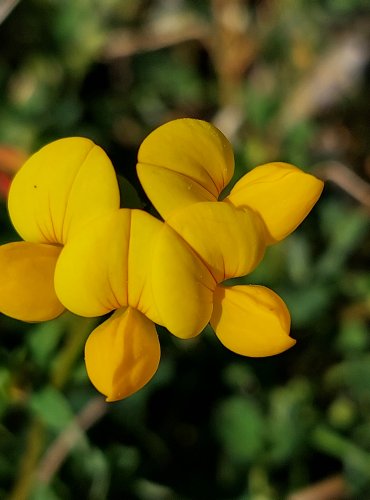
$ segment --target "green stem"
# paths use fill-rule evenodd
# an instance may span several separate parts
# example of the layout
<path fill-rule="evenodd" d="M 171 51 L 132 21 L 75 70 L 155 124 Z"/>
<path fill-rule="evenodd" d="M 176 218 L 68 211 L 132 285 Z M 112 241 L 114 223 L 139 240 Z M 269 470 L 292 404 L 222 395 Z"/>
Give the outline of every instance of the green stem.
<path fill-rule="evenodd" d="M 50 375 L 50 380 L 53 386 L 58 389 L 62 389 L 68 380 L 74 364 L 81 354 L 87 337 L 94 327 L 96 323 L 96 318 L 83 318 L 71 315 L 71 320 L 68 334 L 65 345 L 59 355 L 56 359 Z"/>
<path fill-rule="evenodd" d="M 39 419 L 35 418 L 30 425 L 25 446 L 25 451 L 21 461 L 17 480 L 9 497 L 9 500 L 28 500 L 30 491 L 31 491 L 33 484 L 35 467 L 38 461 L 43 448 L 45 436 L 44 427 L 42 423 Z"/>
<path fill-rule="evenodd" d="M 96 319 L 88 319 L 70 315 L 68 319 L 68 331 L 66 341 L 61 351 L 57 357 L 54 365 L 50 373 L 50 381 L 53 386 L 59 390 L 64 387 L 72 371 L 74 364 L 81 354 L 87 337 L 94 327 L 96 323 Z M 10 495 L 9 500 L 28 500 L 34 484 L 34 475 L 43 447 L 45 439 L 45 429 L 43 423 L 35 416 L 32 422 L 31 421 L 24 452 L 19 468 L 19 473 L 16 482 Z"/>
<path fill-rule="evenodd" d="M 350 457 L 355 461 L 362 464 L 370 469 L 370 453 L 367 452 L 359 447 L 348 439 L 338 434 L 333 430 L 326 426 L 320 424 L 314 431 L 312 435 L 312 442 L 316 448 L 342 461 L 343 461 L 343 458 Z"/>

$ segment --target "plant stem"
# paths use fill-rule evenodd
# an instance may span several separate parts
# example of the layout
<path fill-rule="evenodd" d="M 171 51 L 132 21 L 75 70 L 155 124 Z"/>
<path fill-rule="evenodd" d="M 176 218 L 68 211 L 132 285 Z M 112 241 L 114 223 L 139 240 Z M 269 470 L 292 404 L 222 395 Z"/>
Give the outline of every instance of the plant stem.
<path fill-rule="evenodd" d="M 71 315 L 70 322 L 70 326 L 66 342 L 62 350 L 56 360 L 50 375 L 50 380 L 53 386 L 58 389 L 62 389 L 66 383 L 70 375 L 73 366 L 77 359 L 80 355 L 87 337 L 94 327 L 96 323 L 96 319 L 87 318 L 83 318 Z"/>
<path fill-rule="evenodd" d="M 70 315 L 67 324 L 68 331 L 66 341 L 61 351 L 57 357 L 50 373 L 50 381 L 53 386 L 60 390 L 64 387 L 69 378 L 75 363 L 80 355 L 87 337 L 95 325 L 96 319 L 88 319 Z M 46 434 L 46 430 L 43 424 L 35 415 L 31 421 L 24 452 L 20 463 L 18 476 L 8 500 L 28 500 L 34 484 L 35 476 L 40 456 L 43 450 Z"/>
<path fill-rule="evenodd" d="M 28 500 L 31 489 L 33 484 L 35 467 L 42 451 L 45 435 L 43 423 L 37 418 L 35 418 L 31 421 L 25 446 L 25 451 L 21 461 L 17 480 L 9 497 L 9 500 Z"/>

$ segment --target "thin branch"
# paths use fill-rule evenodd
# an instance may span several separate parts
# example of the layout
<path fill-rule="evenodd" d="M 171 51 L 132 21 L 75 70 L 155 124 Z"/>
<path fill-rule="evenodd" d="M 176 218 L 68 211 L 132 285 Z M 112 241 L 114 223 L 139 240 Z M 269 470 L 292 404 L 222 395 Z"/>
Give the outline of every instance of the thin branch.
<path fill-rule="evenodd" d="M 150 25 L 139 31 L 123 30 L 116 33 L 112 36 L 103 51 L 103 58 L 109 60 L 126 57 L 142 52 L 152 51 L 171 46 L 184 42 L 194 40 L 205 40 L 209 35 L 210 29 L 206 23 L 199 20 L 193 20 L 190 22 L 182 23 L 177 26 L 176 23 L 169 25 L 167 29 L 155 30 Z"/>
<path fill-rule="evenodd" d="M 366 36 L 368 29 L 368 24 L 359 24 L 358 29 L 336 38 L 330 47 L 322 54 L 317 63 L 290 94 L 290 98 L 285 103 L 278 118 L 279 123 L 288 128 L 292 127 L 295 123 L 304 121 L 336 103 L 351 91 L 360 80 L 364 69 L 369 59 Z"/>
<path fill-rule="evenodd" d="M 318 175 L 324 180 L 328 180 L 334 183 L 367 208 L 370 209 L 370 184 L 362 179 L 350 169 L 342 163 L 334 161 L 329 161 L 318 165 L 315 170 Z"/>
<path fill-rule="evenodd" d="M 344 478 L 340 475 L 335 475 L 293 493 L 289 496 L 287 500 L 343 500 L 348 498 L 348 490 Z"/>
<path fill-rule="evenodd" d="M 247 70 L 255 59 L 258 51 L 258 47 L 257 38 L 254 34 L 248 13 L 248 9 L 244 0 L 212 0 L 211 5 L 213 17 L 211 46 L 210 54 L 213 61 L 218 80 L 219 99 L 220 103 L 223 107 L 235 106 L 240 108 L 242 100 L 242 85 Z"/>
<path fill-rule="evenodd" d="M 243 123 L 244 118 L 243 111 L 239 106 L 230 104 L 220 108 L 214 116 L 211 122 L 226 135 L 232 143 L 234 141 Z"/>
<path fill-rule="evenodd" d="M 29 493 L 33 483 L 33 472 L 36 464 L 41 454 L 44 443 L 44 427 L 41 421 L 35 418 L 32 422 L 28 431 L 24 452 L 22 455 L 20 463 L 18 476 L 13 488 L 8 498 L 10 500 L 27 500 L 29 497 Z"/>
<path fill-rule="evenodd" d="M 90 400 L 87 404 L 76 417 L 61 433 L 50 446 L 46 451 L 39 465 L 36 475 L 37 480 L 45 484 L 49 483 L 61 466 L 71 450 L 82 437 L 84 433 L 98 421 L 107 411 L 108 405 L 102 397 L 98 396 Z"/>
<path fill-rule="evenodd" d="M 3 0 L 0 4 L 0 23 L 1 25 L 4 21 L 9 15 L 17 5 L 20 1 L 21 0 Z"/>
<path fill-rule="evenodd" d="M 90 333 L 96 325 L 96 318 L 82 318 L 69 313 L 69 318 L 70 324 L 68 334 L 66 338 L 64 346 L 55 360 L 50 373 L 50 382 L 58 389 L 62 389 L 67 381 L 75 363 L 80 356 L 87 338 Z"/>

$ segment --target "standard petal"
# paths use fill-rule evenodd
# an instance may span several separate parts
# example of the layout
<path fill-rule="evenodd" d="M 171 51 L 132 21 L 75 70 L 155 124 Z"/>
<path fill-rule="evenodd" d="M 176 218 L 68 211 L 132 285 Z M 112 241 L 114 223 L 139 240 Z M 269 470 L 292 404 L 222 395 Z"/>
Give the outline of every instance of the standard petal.
<path fill-rule="evenodd" d="M 248 209 L 242 209 L 236 208 L 229 204 L 221 202 L 204 202 L 189 206 L 177 212 L 168 220 L 168 224 L 189 244 L 205 263 L 217 282 L 221 282 L 229 278 L 246 275 L 254 269 L 263 257 L 265 246 L 264 228 L 259 216 Z"/>
<path fill-rule="evenodd" d="M 24 242 L 16 242 L 0 246 L 0 271 L 1 275 L 0 288 L 0 312 L 19 320 L 31 322 L 45 321 L 55 318 L 63 312 L 64 308 L 57 298 L 54 288 L 53 280 L 55 267 L 61 248 L 56 246 Z"/>
<path fill-rule="evenodd" d="M 108 402 L 116 401 L 127 397 L 141 389 L 154 375 L 158 367 L 160 356 L 160 345 L 154 324 L 138 311 L 129 307 L 117 311 L 107 320 L 95 329 L 90 335 L 85 346 L 85 360 L 88 376 L 98 391 L 105 395 Z"/>
<path fill-rule="evenodd" d="M 237 207 L 250 207 L 258 213 L 265 223 L 268 235 L 268 242 L 271 244 L 281 240 L 297 228 L 308 214 L 319 198 L 323 189 L 323 182 L 315 177 L 302 171 L 295 166 L 285 163 L 269 163 L 255 168 L 241 178 L 235 185 L 226 199 Z"/>
<path fill-rule="evenodd" d="M 218 286 L 214 295 L 214 305 L 213 314 L 210 322 L 218 337 L 225 347 L 240 355 L 255 357 L 263 357 L 278 354 L 293 346 L 297 342 L 289 336 L 290 324 L 290 317 L 289 312 L 285 304 L 279 296 L 271 290 L 262 286 L 254 286 L 242 285 L 229 287 Z"/>
<path fill-rule="evenodd" d="M 234 168 L 234 158 L 230 143 L 216 127 L 204 121 L 192 119 L 179 119 L 167 123 L 154 130 L 143 142 L 139 150 L 137 170 L 141 183 L 151 201 L 165 220 L 172 211 L 198 201 L 216 201 L 221 192 L 233 176 Z"/>
<path fill-rule="evenodd" d="M 167 224 L 162 224 L 162 230 L 157 239 L 153 248 L 151 281 L 153 295 L 153 299 L 160 316 L 161 323 L 172 333 L 181 338 L 191 338 L 200 333 L 208 323 L 212 313 L 213 303 L 213 293 L 216 283 L 210 271 L 177 233 Z"/>
<path fill-rule="evenodd" d="M 95 217 L 113 209 L 119 209 L 119 191 L 114 169 L 109 159 L 102 149 L 89 140 L 84 138 L 73 137 L 58 140 L 47 145 L 30 157 L 16 175 L 12 183 L 9 194 L 8 205 L 10 216 L 14 226 L 23 239 L 34 242 L 64 244 L 72 235 L 77 233 L 84 224 Z"/>

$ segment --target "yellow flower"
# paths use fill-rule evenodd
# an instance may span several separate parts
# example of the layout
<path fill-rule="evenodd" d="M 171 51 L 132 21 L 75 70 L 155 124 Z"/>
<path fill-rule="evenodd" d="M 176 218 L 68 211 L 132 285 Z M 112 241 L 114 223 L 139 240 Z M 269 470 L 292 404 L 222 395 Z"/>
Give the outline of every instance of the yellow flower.
<path fill-rule="evenodd" d="M 8 200 L 8 208 L 11 220 L 19 235 L 25 240 L 7 244 L 0 246 L 0 266 L 2 278 L 0 284 L 0 311 L 14 318 L 29 322 L 49 320 L 56 317 L 64 311 L 64 307 L 56 297 L 53 284 L 54 268 L 63 245 L 77 234 L 84 225 L 99 215 L 119 207 L 119 192 L 114 170 L 110 161 L 102 149 L 86 138 L 66 138 L 54 142 L 44 147 L 29 158 L 15 176 L 10 189 Z"/>
<path fill-rule="evenodd" d="M 187 338 L 199 334 L 208 322 L 212 313 L 212 298 L 215 282 L 207 268 L 171 227 L 141 210 L 120 209 L 98 218 L 84 228 L 79 235 L 66 244 L 59 257 L 55 272 L 55 288 L 60 301 L 74 313 L 84 316 L 100 316 L 116 310 L 112 316 L 102 324 L 90 335 L 85 348 L 85 358 L 88 375 L 98 390 L 107 396 L 107 401 L 112 401 L 126 397 L 139 389 L 154 375 L 159 362 L 160 350 L 154 322 L 164 326 L 177 336 Z"/>
<path fill-rule="evenodd" d="M 218 130 L 208 123 L 196 120 L 177 120 L 157 129 L 144 142 L 139 151 L 138 173 L 144 188 L 163 218 L 163 222 L 140 210 L 120 209 L 118 187 L 113 167 L 103 150 L 87 139 L 77 138 L 62 139 L 43 148 L 29 159 L 14 179 L 9 196 L 9 212 L 14 226 L 24 241 L 3 245 L 0 249 L 0 269 L 2 273 L 0 288 L 0 311 L 24 321 L 42 321 L 56 317 L 66 308 L 77 314 L 89 317 L 114 313 L 90 334 L 85 347 L 86 368 L 91 381 L 111 402 L 126 397 L 140 389 L 155 374 L 160 358 L 160 346 L 154 323 L 162 325 L 179 338 L 189 338 L 199 334 L 209 321 L 219 338 L 229 348 L 242 355 L 264 356 L 282 352 L 296 342 L 289 336 L 290 316 L 284 303 L 273 291 L 261 286 L 222 286 L 226 279 L 249 274 L 262 259 L 266 245 L 280 240 L 292 231 L 308 213 L 320 195 L 322 182 L 290 165 L 270 164 L 258 167 L 241 179 L 221 203 L 217 199 L 233 175 L 234 161 L 230 144 Z"/>
<path fill-rule="evenodd" d="M 210 322 L 221 342 L 230 349 L 240 354 L 252 356 L 265 356 L 279 353 L 294 345 L 295 341 L 289 336 L 290 324 L 289 313 L 284 303 L 273 291 L 261 286 L 241 286 L 227 287 L 220 285 L 225 279 L 242 276 L 252 271 L 262 258 L 265 246 L 281 240 L 293 231 L 307 215 L 320 196 L 323 186 L 321 181 L 291 165 L 284 163 L 271 163 L 257 167 L 240 179 L 227 197 L 218 202 L 223 190 L 231 180 L 234 172 L 234 158 L 230 143 L 219 130 L 207 122 L 191 119 L 180 119 L 168 123 L 158 128 L 145 139 L 139 150 L 137 170 L 142 186 L 155 207 L 166 222 L 189 244 L 212 274 L 217 284 L 214 293 L 214 306 Z"/>

